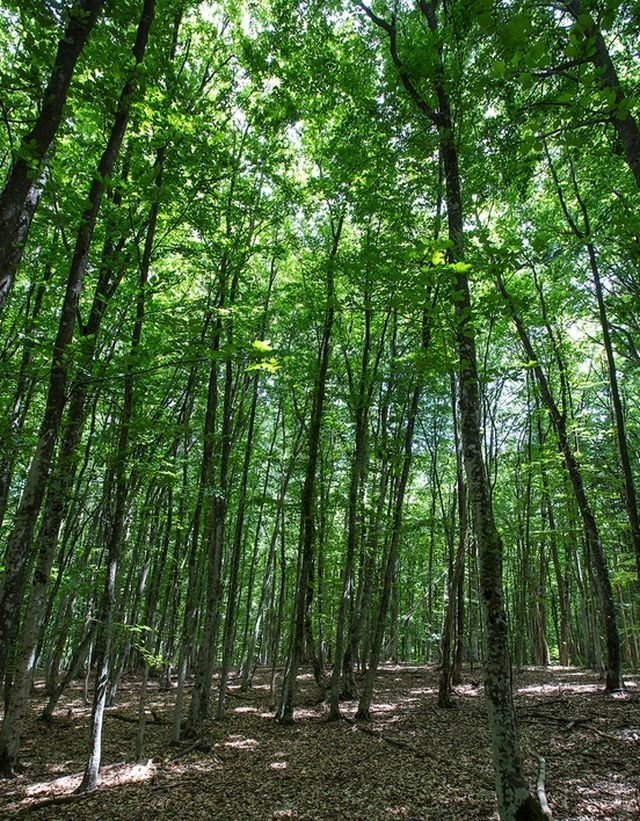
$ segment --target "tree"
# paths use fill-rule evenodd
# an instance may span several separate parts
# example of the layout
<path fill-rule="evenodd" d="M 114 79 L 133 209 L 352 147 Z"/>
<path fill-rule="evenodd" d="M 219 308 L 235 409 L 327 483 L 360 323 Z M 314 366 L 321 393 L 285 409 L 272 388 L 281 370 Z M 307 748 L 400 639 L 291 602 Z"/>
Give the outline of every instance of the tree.
<path fill-rule="evenodd" d="M 22 137 L 20 147 L 14 154 L 11 167 L 0 197 L 0 312 L 6 302 L 22 253 L 38 201 L 41 171 L 46 155 L 59 127 L 72 78 L 79 57 L 104 5 L 105 0 L 79 0 L 68 9 L 68 22 L 59 43 L 48 83 L 43 95 L 41 108 L 33 127 Z"/>
<path fill-rule="evenodd" d="M 487 645 L 485 668 L 485 686 L 492 740 L 499 810 L 502 818 L 542 818 L 540 807 L 530 794 L 524 778 L 512 698 L 507 626 L 502 587 L 502 543 L 494 520 L 488 481 L 483 461 L 479 417 L 478 374 L 467 269 L 464 259 L 464 227 L 457 146 L 449 94 L 445 84 L 446 72 L 441 51 L 433 44 L 432 93 L 436 100 L 437 110 L 420 94 L 403 63 L 398 50 L 396 18 L 388 22 L 365 6 L 366 14 L 388 35 L 391 57 L 404 87 L 418 108 L 438 131 L 440 154 L 444 169 L 448 229 L 454 278 L 452 293 L 456 316 L 456 339 L 460 380 L 460 430 L 475 533 L 479 543 L 480 567 Z M 419 8 L 433 37 L 438 35 L 437 3 L 419 2 Z"/>

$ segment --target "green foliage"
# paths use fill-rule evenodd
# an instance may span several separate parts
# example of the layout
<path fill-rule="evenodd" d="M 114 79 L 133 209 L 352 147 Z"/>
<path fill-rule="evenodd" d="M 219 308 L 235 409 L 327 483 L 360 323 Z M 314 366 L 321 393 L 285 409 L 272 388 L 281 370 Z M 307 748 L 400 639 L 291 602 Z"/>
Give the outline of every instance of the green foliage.
<path fill-rule="evenodd" d="M 455 542 L 457 478 L 451 392 L 458 361 L 455 308 L 462 276 L 470 281 L 472 308 L 462 317 L 477 344 L 486 457 L 498 522 L 505 539 L 505 575 L 510 614 L 530 646 L 533 618 L 522 598 L 545 570 L 547 620 L 554 619 L 552 601 L 565 573 L 575 624 L 592 593 L 581 565 L 577 514 L 533 376 L 538 365 L 561 403 L 603 535 L 614 584 L 630 597 L 633 575 L 599 323 L 584 232 L 578 237 L 566 215 L 585 230 L 576 191 L 582 196 L 601 268 L 632 450 L 638 452 L 640 225 L 638 192 L 621 152 L 614 123 L 637 121 L 634 16 L 618 2 L 602 2 L 577 20 L 546 5 L 480 2 L 439 4 L 437 34 L 414 7 L 397 6 L 397 59 L 426 105 L 437 108 L 441 60 L 460 160 L 465 258 L 455 259 L 447 233 L 446 182 L 439 154 L 438 131 L 405 91 L 385 34 L 356 5 L 279 2 L 185 6 L 172 57 L 176 3 L 159 2 L 141 95 L 100 212 L 68 360 L 70 367 L 65 426 L 73 397 L 84 390 L 83 419 L 66 492 L 52 596 L 53 606 L 71 596 L 72 638 L 96 611 L 114 502 L 114 471 L 123 466 L 127 482 L 126 527 L 116 593 L 120 644 L 128 637 L 151 668 L 177 661 L 182 624 L 189 626 L 188 593 L 203 608 L 213 499 L 225 498 L 224 572 L 237 525 L 243 542 L 237 620 L 254 626 L 264 577 L 266 633 L 273 640 L 281 581 L 286 623 L 292 606 L 306 440 L 327 306 L 334 310 L 314 518 L 317 580 L 312 621 L 331 647 L 340 594 L 358 414 L 366 412 L 365 466 L 356 514 L 360 555 L 353 589 L 369 574 L 377 592 L 393 516 L 409 402 L 417 381 L 423 386 L 397 575 L 397 624 L 409 658 L 436 657 L 450 549 Z M 1 533 L 6 543 L 38 437 L 70 254 L 127 68 L 137 3 L 113 4 L 84 51 L 48 165 L 45 188 L 1 328 L 2 467 L 10 476 Z M 4 91 L 0 155 L 7 160 L 38 106 L 60 25 L 40 3 L 6 3 L 0 15 L 0 82 Z M 616 46 L 612 55 L 626 94 L 604 85 L 593 59 L 595 23 Z M 535 347 L 535 359 L 523 353 L 496 279 L 501 276 Z M 471 550 L 466 572 L 470 639 L 479 644 L 477 574 Z M 124 383 L 132 379 L 134 411 L 126 453 L 118 450 Z M 146 283 L 141 289 L 140 274 L 152 212 L 157 222 Z M 145 309 L 139 346 L 131 346 L 139 306 Z M 522 645 L 519 661 L 531 660 L 534 647 Z M 42 641 L 45 654 L 55 639 L 52 627 Z M 226 487 L 219 486 L 224 459 L 229 459 Z M 248 642 L 238 629 L 237 659 Z M 557 549 L 557 568 L 550 565 L 551 540 Z M 261 659 L 275 647 L 264 639 Z"/>

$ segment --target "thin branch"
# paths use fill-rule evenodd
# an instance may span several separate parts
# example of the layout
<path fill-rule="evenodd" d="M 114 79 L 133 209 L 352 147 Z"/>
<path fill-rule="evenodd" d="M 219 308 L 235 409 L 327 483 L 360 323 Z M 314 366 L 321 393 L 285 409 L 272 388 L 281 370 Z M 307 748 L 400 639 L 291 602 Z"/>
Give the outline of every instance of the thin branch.
<path fill-rule="evenodd" d="M 359 0 L 355 0 L 357 6 L 361 8 L 374 24 L 386 32 L 389 38 L 389 47 L 392 60 L 398 72 L 401 82 L 409 96 L 417 106 L 431 121 L 437 127 L 443 125 L 443 119 L 440 113 L 429 105 L 417 89 L 407 71 L 399 55 L 397 44 L 397 28 L 395 15 L 392 15 L 391 22 L 387 21 L 373 12 L 371 8 Z"/>

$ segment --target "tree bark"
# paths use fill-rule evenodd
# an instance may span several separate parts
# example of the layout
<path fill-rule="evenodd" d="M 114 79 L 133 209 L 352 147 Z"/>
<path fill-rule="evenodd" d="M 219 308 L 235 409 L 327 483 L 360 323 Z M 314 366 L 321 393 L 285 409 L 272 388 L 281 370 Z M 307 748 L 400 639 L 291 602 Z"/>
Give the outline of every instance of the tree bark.
<path fill-rule="evenodd" d="M 7 179 L 0 198 L 0 312 L 6 302 L 28 233 L 37 202 L 37 183 L 46 154 L 59 127 L 73 74 L 79 57 L 106 0 L 79 0 L 71 9 L 64 35 L 59 41 L 56 55 L 38 116 L 32 128 L 22 138 L 20 148 L 15 152 Z"/>
<path fill-rule="evenodd" d="M 535 363 L 532 367 L 537 381 L 542 401 L 546 408 L 555 432 L 581 518 L 588 553 L 595 566 L 597 583 L 601 602 L 601 608 L 604 619 L 607 651 L 606 691 L 617 691 L 623 688 L 621 651 L 613 596 L 606 559 L 595 518 L 585 492 L 580 465 L 571 445 L 567 429 L 565 414 L 561 412 L 553 396 L 545 374 L 540 365 L 526 328 L 506 287 L 502 276 L 497 274 L 497 284 L 511 315 L 523 348 L 530 361 Z"/>
<path fill-rule="evenodd" d="M 317 371 L 314 381 L 308 439 L 308 454 L 301 500 L 299 547 L 299 566 L 294 608 L 293 628 L 277 717 L 279 723 L 285 725 L 293 723 L 294 700 L 298 668 L 304 653 L 306 599 L 312 563 L 315 538 L 314 513 L 316 490 L 316 476 L 319 458 L 321 429 L 325 398 L 325 389 L 328 372 L 333 323 L 335 314 L 335 266 L 345 212 L 341 212 L 332 228 L 332 244 L 327 265 L 327 299 L 320 347 L 317 359 Z"/>

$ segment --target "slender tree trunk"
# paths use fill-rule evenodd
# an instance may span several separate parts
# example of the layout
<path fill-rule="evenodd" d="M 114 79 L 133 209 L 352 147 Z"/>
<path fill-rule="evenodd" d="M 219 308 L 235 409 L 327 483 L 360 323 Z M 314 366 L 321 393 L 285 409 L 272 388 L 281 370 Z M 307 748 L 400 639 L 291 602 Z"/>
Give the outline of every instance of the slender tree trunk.
<path fill-rule="evenodd" d="M 107 302 L 107 294 L 112 294 L 120 278 L 112 284 L 109 263 L 113 244 L 107 240 L 103 254 L 103 264 L 87 324 L 82 330 L 86 343 L 83 350 L 84 359 L 80 370 L 82 374 L 77 380 L 72 391 L 68 417 L 64 426 L 59 454 L 48 481 L 40 532 L 37 540 L 38 552 L 24 623 L 21 629 L 20 646 L 12 674 L 6 677 L 5 688 L 7 695 L 6 717 L 0 737 L 0 761 L 4 755 L 5 743 L 12 747 L 11 757 L 15 761 L 36 658 L 36 648 L 42 627 L 50 575 L 55 556 L 61 525 L 68 511 L 69 491 L 75 478 L 78 459 L 78 449 L 84 424 L 89 380 L 87 376 L 94 358 L 98 332 Z M 119 194 L 114 200 L 120 201 Z"/>
<path fill-rule="evenodd" d="M 367 295 L 365 310 L 365 323 L 360 374 L 356 393 L 353 398 L 354 406 L 354 452 L 351 466 L 347 514 L 347 540 L 345 560 L 342 577 L 342 589 L 337 618 L 333 666 L 330 684 L 330 704 L 329 721 L 340 718 L 339 701 L 341 686 L 345 628 L 348 613 L 353 607 L 354 576 L 356 549 L 359 539 L 358 525 L 361 488 L 365 470 L 367 429 L 368 423 L 368 401 L 370 394 L 368 387 L 368 375 L 371 340 L 371 306 Z"/>
<path fill-rule="evenodd" d="M 213 454 L 216 416 L 218 401 L 217 354 L 220 346 L 221 320 L 218 316 L 213 335 L 210 353 L 211 357 L 203 435 L 202 457 L 198 493 L 192 521 L 191 542 L 188 548 L 187 567 L 187 587 L 183 617 L 182 630 L 178 662 L 178 675 L 174 721 L 173 741 L 180 741 L 184 691 L 190 658 L 196 629 L 197 615 L 198 562 L 199 556 L 198 543 L 200 535 L 201 519 L 205 520 L 203 530 L 203 543 L 206 550 L 211 538 L 210 534 L 212 510 L 210 503 L 213 483 Z"/>
<path fill-rule="evenodd" d="M 399 549 L 405 496 L 411 468 L 414 431 L 422 389 L 422 378 L 418 374 L 411 394 L 402 448 L 402 464 L 395 491 L 390 543 L 384 571 L 381 595 L 372 640 L 369 663 L 356 715 L 357 720 L 369 720 L 372 695 L 381 653 L 385 627 L 395 574 Z M 431 339 L 431 305 L 427 304 L 422 315 L 421 338 L 421 350 L 423 354 L 428 351 Z"/>
<path fill-rule="evenodd" d="M 30 371 L 35 343 L 33 333 L 36 321 L 40 315 L 47 284 L 52 274 L 52 267 L 47 265 L 41 283 L 32 285 L 27 299 L 23 349 L 13 395 L 7 414 L 8 418 L 8 440 L 14 440 L 20 434 L 29 406 L 35 378 L 30 375 Z M 14 444 L 6 441 L 0 464 L 0 528 L 3 523 L 7 508 L 16 456 Z M 0 667 L 0 677 L 3 672 Z M 54 239 L 52 246 L 56 244 Z"/>
<path fill-rule="evenodd" d="M 571 162 L 571 177 L 575 195 L 582 217 L 583 229 L 580 228 L 570 213 L 551 159 L 547 154 L 550 167 L 557 190 L 564 215 L 575 236 L 584 242 L 586 249 L 594 286 L 607 363 L 607 367 L 620 465 L 624 490 L 625 506 L 629 522 L 632 548 L 635 555 L 637 574 L 640 583 L 640 519 L 637 496 L 627 440 L 624 413 L 620 394 L 618 377 L 609 321 L 608 319 L 597 255 L 586 205 L 580 194 L 573 164 Z M 637 146 L 638 152 L 638 167 L 640 170 L 640 139 Z"/>
<path fill-rule="evenodd" d="M 123 402 L 118 439 L 117 463 L 115 470 L 115 503 L 112 522 L 108 541 L 106 577 L 100 608 L 100 622 L 97 641 L 96 678 L 90 728 L 89 751 L 85 771 L 77 792 L 89 792 L 97 787 L 102 749 L 102 726 L 109 682 L 112 624 L 115 600 L 115 582 L 124 540 L 126 508 L 131 481 L 126 476 L 132 425 L 135 413 L 135 360 L 140 346 L 145 310 L 146 288 L 156 227 L 157 211 L 149 221 L 142 259 L 140 265 L 135 317 L 131 342 L 130 357 L 124 379 Z M 133 53 L 137 65 L 142 62 L 155 12 L 155 0 L 144 0 Z M 126 109 L 125 127 L 134 87 L 128 83 L 123 91 Z"/>
<path fill-rule="evenodd" d="M 27 566 L 35 524 L 41 507 L 65 401 L 69 365 L 67 353 L 72 341 L 80 294 L 89 259 L 89 252 L 107 180 L 113 171 L 126 129 L 137 83 L 135 71 L 122 89 L 113 126 L 89 193 L 88 205 L 81 219 L 67 283 L 53 354 L 47 398 L 35 453 L 32 459 L 8 544 L 5 559 L 5 576 L 0 603 L 0 674 L 4 671 L 9 648 L 15 634 L 15 613 L 19 612 L 23 595 Z M 139 25 L 133 50 L 135 62 L 139 64 L 143 58 L 155 8 L 155 0 L 146 0 Z"/>
<path fill-rule="evenodd" d="M 253 388 L 249 416 L 244 458 L 240 483 L 238 509 L 236 513 L 235 529 L 230 560 L 230 572 L 229 577 L 226 616 L 224 625 L 222 662 L 220 672 L 219 692 L 216 710 L 216 720 L 224 719 L 227 683 L 233 655 L 235 632 L 235 615 L 238 592 L 238 583 L 244 527 L 244 517 L 248 484 L 249 470 L 253 453 L 253 445 L 259 382 L 256 375 L 253 380 Z"/>
<path fill-rule="evenodd" d="M 563 666 L 569 666 L 571 637 L 570 630 L 569 592 L 570 562 L 565 562 L 564 570 L 561 566 L 554 510 L 552 505 L 547 472 L 543 454 L 540 464 L 541 479 L 542 483 L 541 510 L 542 519 L 546 526 L 556 584 L 560 614 L 559 645 L 559 663 Z M 542 425 L 538 415 L 537 427 L 538 433 L 538 446 L 543 453 L 544 438 L 542 431 Z"/>
<path fill-rule="evenodd" d="M 277 550 L 280 533 L 280 528 L 283 524 L 282 511 L 294 465 L 295 458 L 302 433 L 302 428 L 298 428 L 298 436 L 293 445 L 293 455 L 281 476 L 279 488 L 279 502 L 269 548 L 265 570 L 265 574 L 258 606 L 254 630 L 250 640 L 241 681 L 241 690 L 245 690 L 251 685 L 253 674 L 257 660 L 257 648 L 264 631 L 263 626 L 269 601 L 273 599 L 277 575 Z M 265 478 L 264 493 L 266 493 L 268 476 L 270 472 L 272 457 L 275 450 L 278 428 L 283 417 L 283 406 L 279 403 L 270 450 L 269 463 Z"/>
<path fill-rule="evenodd" d="M 455 555 L 451 562 L 449 572 L 450 577 L 448 606 L 443 634 L 442 651 L 442 666 L 439 685 L 438 704 L 445 709 L 454 705 L 451 699 L 451 687 L 460 682 L 464 648 L 463 644 L 464 622 L 464 577 L 465 555 L 467 544 L 467 495 L 464 471 L 462 448 L 459 434 L 458 415 L 456 403 L 456 384 L 454 375 L 451 377 L 451 401 L 456 453 L 456 487 L 455 498 L 458 526 L 458 538 Z M 454 640 L 453 661 L 449 661 L 451 639 Z"/>
<path fill-rule="evenodd" d="M 64 35 L 60 40 L 49 80 L 44 92 L 42 105 L 33 127 L 22 138 L 20 148 L 14 155 L 7 179 L 0 197 L 0 312 L 6 302 L 28 233 L 39 195 L 39 182 L 40 170 L 48 150 L 60 124 L 71 81 L 77 62 L 89 35 L 97 20 L 105 0 L 79 0 L 71 9 Z"/>
<path fill-rule="evenodd" d="M 502 277 L 498 274 L 497 281 L 498 287 L 509 309 L 524 350 L 530 361 L 536 363 L 533 368 L 542 399 L 554 428 L 581 518 L 587 550 L 594 565 L 605 625 L 605 633 L 607 649 L 607 662 L 606 687 L 607 691 L 617 691 L 623 688 L 621 651 L 613 595 L 605 556 L 595 518 L 585 492 L 580 466 L 570 442 L 564 413 L 560 411 L 554 399 L 545 374 L 542 369 L 526 329 L 507 290 Z"/>
<path fill-rule="evenodd" d="M 227 682 L 233 654 L 235 634 L 235 614 L 238 591 L 238 580 L 244 531 L 246 500 L 250 465 L 253 452 L 256 413 L 260 383 L 257 372 L 252 381 L 252 393 L 245 447 L 245 453 L 241 476 L 238 505 L 232 551 L 226 615 L 224 626 L 222 663 L 220 673 L 219 693 L 215 716 L 219 720 L 224 717 Z M 265 301 L 265 316 L 259 333 L 263 339 L 267 332 L 267 322 L 269 303 L 275 278 L 275 268 L 272 260 L 268 289 Z M 275 432 L 272 446 L 275 442 Z"/>
<path fill-rule="evenodd" d="M 95 634 L 97 623 L 93 621 L 86 626 L 86 631 L 83 638 L 74 651 L 68 665 L 66 672 L 63 677 L 56 685 L 54 690 L 50 693 L 48 701 L 43 710 L 41 718 L 45 721 L 50 721 L 53 716 L 53 712 L 58 702 L 61 695 L 80 670 L 85 659 L 88 655 L 87 667 L 90 668 L 91 652 L 91 648 Z"/>
<path fill-rule="evenodd" d="M 277 719 L 283 725 L 292 724 L 297 673 L 304 651 L 306 600 L 312 563 L 315 537 L 314 528 L 314 513 L 316 490 L 316 476 L 319 460 L 320 438 L 330 354 L 332 329 L 335 313 L 335 295 L 334 272 L 344 217 L 342 212 L 332 227 L 333 238 L 327 268 L 327 302 L 317 363 L 317 372 L 314 382 L 308 438 L 308 455 L 301 501 L 299 547 L 299 564 L 294 611 L 293 627 Z"/>
<path fill-rule="evenodd" d="M 211 684 L 217 648 L 217 638 L 219 611 L 222 595 L 222 565 L 227 508 L 227 499 L 231 442 L 233 370 L 230 358 L 226 358 L 220 442 L 219 482 L 213 492 L 211 507 L 211 522 L 207 540 L 207 576 L 203 641 L 199 651 L 194 684 L 189 710 L 188 726 L 190 734 L 194 734 L 208 715 Z M 217 399 L 218 362 L 212 361 L 210 390 L 215 392 L 216 397 L 213 401 L 214 422 Z M 224 306 L 226 273 L 224 274 L 221 294 L 222 306 Z M 216 337 L 218 346 L 223 326 L 219 323 Z M 232 305 L 235 286 L 231 286 L 231 300 Z"/>

